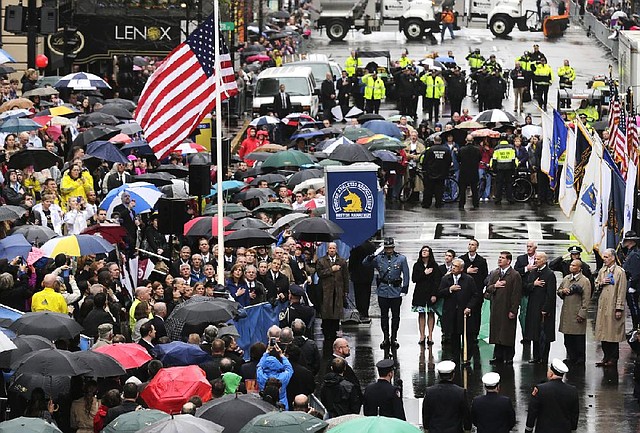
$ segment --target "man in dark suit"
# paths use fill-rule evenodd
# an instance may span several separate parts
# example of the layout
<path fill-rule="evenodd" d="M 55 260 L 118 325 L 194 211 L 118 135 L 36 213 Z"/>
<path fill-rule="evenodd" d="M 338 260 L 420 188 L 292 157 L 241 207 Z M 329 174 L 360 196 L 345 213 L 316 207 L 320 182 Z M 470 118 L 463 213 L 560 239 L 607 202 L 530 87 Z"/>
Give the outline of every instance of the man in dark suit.
<path fill-rule="evenodd" d="M 215 339 L 211 344 L 211 351 L 212 359 L 203 363 L 199 365 L 201 369 L 205 372 L 207 380 L 210 381 L 220 378 L 221 374 L 220 369 L 220 361 L 224 358 L 225 348 L 225 342 L 220 339 Z"/>
<path fill-rule="evenodd" d="M 115 171 L 113 171 L 106 176 L 106 185 L 103 185 L 102 192 L 107 192 L 112 190 L 123 185 L 123 184 L 132 182 L 132 175 L 125 170 L 126 167 L 125 164 L 116 162 L 114 163 Z"/>
<path fill-rule="evenodd" d="M 150 356 L 154 357 L 154 346 L 152 342 L 155 337 L 155 329 L 150 320 L 141 326 L 140 330 L 141 338 L 137 343 L 146 349 Z"/>
<path fill-rule="evenodd" d="M 543 252 L 536 252 L 535 259 L 535 269 L 528 273 L 523 282 L 523 292 L 529 296 L 523 338 L 533 341 L 533 358 L 530 363 L 547 364 L 548 356 L 551 342 L 555 341 L 555 326 L 557 281 L 554 273 L 547 265 L 547 255 Z"/>
<path fill-rule="evenodd" d="M 322 104 L 323 114 L 323 119 L 331 120 L 333 117 L 331 110 L 336 104 L 336 92 L 334 80 L 333 75 L 327 71 L 325 80 L 322 82 L 320 92 L 320 100 Z"/>
<path fill-rule="evenodd" d="M 289 279 L 287 276 L 280 272 L 281 263 L 281 259 L 273 259 L 271 263 L 271 268 L 266 275 L 266 280 L 272 284 L 266 283 L 265 287 L 267 290 L 267 298 L 268 302 L 274 302 L 278 300 L 282 302 L 286 301 L 288 297 L 290 284 Z"/>
<path fill-rule="evenodd" d="M 500 388 L 500 375 L 494 371 L 483 375 L 482 380 L 486 391 L 486 395 L 475 397 L 472 402 L 471 409 L 471 417 L 473 425 L 475 425 L 478 433 L 507 433 L 511 431 L 515 425 L 516 421 L 515 413 L 513 405 L 509 397 L 499 394 Z"/>
<path fill-rule="evenodd" d="M 191 252 L 191 248 L 186 245 L 181 248 L 179 254 L 179 258 L 171 263 L 170 271 L 172 276 L 176 277 L 180 276 L 180 266 L 183 264 L 190 264 Z"/>
<path fill-rule="evenodd" d="M 479 180 L 478 167 L 481 160 L 481 154 L 480 147 L 474 144 L 473 138 L 468 134 L 465 145 L 460 148 L 457 154 L 459 165 L 459 201 L 458 205 L 460 210 L 464 210 L 466 199 L 467 186 L 471 188 L 473 209 L 477 209 L 479 205 L 478 184 Z"/>
<path fill-rule="evenodd" d="M 440 381 L 426 389 L 422 410 L 424 430 L 432 432 L 453 432 L 460 433 L 464 430 L 471 431 L 471 420 L 469 407 L 467 401 L 465 389 L 453 383 L 454 375 L 454 371 L 457 365 L 452 361 L 446 360 L 436 364 L 436 369 L 439 375 Z"/>
<path fill-rule="evenodd" d="M 279 87 L 279 91 L 274 97 L 274 113 L 278 118 L 282 119 L 291 113 L 291 100 L 289 95 L 285 91 L 285 85 L 281 83 Z"/>
<path fill-rule="evenodd" d="M 167 335 L 166 327 L 164 322 L 167 314 L 167 308 L 165 302 L 156 302 L 153 307 L 153 319 L 149 322 L 152 323 L 156 331 L 155 333 L 155 337 L 152 341 L 152 344 L 157 344 L 159 339 Z"/>
<path fill-rule="evenodd" d="M 121 201 L 122 203 L 114 207 L 113 212 L 118 214 L 119 216 L 120 225 L 126 229 L 130 242 L 135 243 L 137 236 L 136 213 L 134 209 L 135 205 L 135 200 L 132 200 L 128 191 L 123 191 L 121 195 Z"/>
<path fill-rule="evenodd" d="M 569 371 L 565 363 L 558 359 L 553 359 L 547 373 L 548 381 L 534 387 L 529 405 L 525 432 L 535 431 L 541 433 L 567 433 L 577 430 L 580 408 L 578 394 L 575 387 L 563 382 L 563 375 Z"/>
<path fill-rule="evenodd" d="M 488 265 L 486 259 L 476 253 L 480 243 L 475 239 L 470 239 L 468 243 L 468 252 L 460 257 L 458 257 L 464 261 L 464 271 L 473 278 L 478 292 L 478 304 L 475 310 L 481 312 L 484 299 L 482 295 L 488 273 Z M 474 340 L 477 340 L 478 333 L 480 328 L 481 320 L 481 314 L 475 314 L 470 317 Z"/>
<path fill-rule="evenodd" d="M 346 339 L 342 338 L 337 338 L 333 344 L 333 348 L 332 359 L 338 357 L 344 359 L 346 363 L 346 367 L 344 373 L 344 378 L 355 385 L 361 399 L 362 397 L 362 389 L 359 380 L 356 375 L 353 369 L 346 360 L 350 355 L 350 347 Z M 326 371 L 330 371 L 331 362 L 329 362 L 326 367 Z"/>
<path fill-rule="evenodd" d="M 103 425 L 106 426 L 118 417 L 123 414 L 135 411 L 139 405 L 136 401 L 138 394 L 138 386 L 134 383 L 126 383 L 123 388 L 123 399 L 121 404 L 112 408 L 108 409 Z"/>
<path fill-rule="evenodd" d="M 445 251 L 444 256 L 444 263 L 441 265 L 439 265 L 439 269 L 442 276 L 446 275 L 450 273 L 451 273 L 452 265 L 452 261 L 456 258 L 456 254 L 454 250 L 450 249 L 449 249 Z"/>
<path fill-rule="evenodd" d="M 535 241 L 529 240 L 526 246 L 526 253 L 517 257 L 514 268 L 521 276 L 524 285 L 524 283 L 529 272 L 535 269 L 535 256 L 537 248 L 537 244 Z M 529 299 L 528 294 L 523 291 L 520 306 L 520 311 L 518 319 L 523 335 L 524 335 L 528 301 Z M 521 342 L 521 343 L 525 344 L 526 349 L 530 349 L 530 341 L 525 336 Z"/>
<path fill-rule="evenodd" d="M 453 359 L 459 360 L 461 353 L 461 337 L 463 336 L 464 322 L 469 317 L 481 313 L 477 310 L 479 293 L 476 288 L 473 278 L 463 272 L 464 268 L 464 261 L 456 257 L 452 263 L 452 269 L 450 274 L 443 277 L 441 281 L 438 293 L 438 297 L 444 299 L 442 315 L 442 326 L 443 334 L 451 336 L 451 348 Z M 470 336 L 473 335 L 471 323 L 467 323 L 467 339 L 471 340 Z"/>
<path fill-rule="evenodd" d="M 338 93 L 338 102 L 342 110 L 343 115 L 347 114 L 350 104 L 350 100 L 353 87 L 353 84 L 346 71 L 342 71 L 342 75 L 338 80 L 336 84 L 337 89 Z"/>

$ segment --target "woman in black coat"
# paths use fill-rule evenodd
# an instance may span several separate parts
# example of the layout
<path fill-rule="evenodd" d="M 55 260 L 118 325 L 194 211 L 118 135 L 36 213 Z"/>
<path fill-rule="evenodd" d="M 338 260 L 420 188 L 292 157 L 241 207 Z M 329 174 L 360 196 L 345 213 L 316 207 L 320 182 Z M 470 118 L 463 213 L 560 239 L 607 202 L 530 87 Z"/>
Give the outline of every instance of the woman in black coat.
<path fill-rule="evenodd" d="M 425 245 L 421 249 L 416 262 L 413 267 L 412 280 L 415 284 L 412 302 L 412 311 L 418 313 L 418 324 L 420 335 L 419 344 L 425 344 L 425 323 L 428 325 L 428 338 L 426 342 L 429 346 L 433 344 L 432 334 L 435 323 L 434 306 L 437 300 L 437 293 L 442 275 L 436 262 L 431 248 Z"/>

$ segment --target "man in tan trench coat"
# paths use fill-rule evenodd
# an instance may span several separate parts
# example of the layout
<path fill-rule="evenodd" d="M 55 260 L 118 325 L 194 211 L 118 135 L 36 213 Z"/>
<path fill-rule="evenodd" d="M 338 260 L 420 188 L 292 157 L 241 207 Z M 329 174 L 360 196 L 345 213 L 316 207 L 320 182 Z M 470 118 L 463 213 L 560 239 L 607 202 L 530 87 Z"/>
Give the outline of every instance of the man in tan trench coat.
<path fill-rule="evenodd" d="M 327 254 L 319 259 L 316 264 L 316 271 L 319 277 L 319 284 L 321 285 L 323 298 L 321 311 L 322 319 L 322 329 L 324 337 L 325 345 L 331 346 L 336 338 L 343 312 L 344 298 L 348 295 L 349 287 L 349 274 L 347 262 L 342 258 L 337 255 L 337 247 L 335 243 L 331 242 L 327 248 Z"/>
<path fill-rule="evenodd" d="M 572 260 L 569 266 L 569 274 L 564 277 L 557 290 L 557 294 L 563 301 L 560 318 L 559 332 L 564 333 L 564 343 L 566 350 L 567 359 L 564 360 L 565 364 L 585 364 L 586 332 L 586 326 L 587 310 L 591 296 L 592 289 L 589 279 L 581 273 L 582 265 L 581 260 Z"/>
<path fill-rule="evenodd" d="M 625 271 L 615 263 L 615 251 L 609 248 L 603 251 L 603 265 L 598 274 L 596 281 L 596 287 L 601 293 L 599 299 L 595 330 L 595 339 L 602 342 L 603 360 L 595 364 L 599 367 L 607 367 L 616 366 L 619 356 L 619 342 L 625 340 L 625 330 L 624 315 L 626 299 L 627 281 Z"/>
<path fill-rule="evenodd" d="M 489 274 L 485 297 L 491 301 L 490 314 L 490 333 L 489 340 L 490 344 L 495 344 L 494 351 L 494 358 L 489 362 L 493 364 L 512 363 L 515 352 L 516 322 L 522 294 L 522 282 L 520 274 L 511 267 L 512 256 L 510 252 L 503 251 L 499 253 L 498 266 L 500 266 Z"/>

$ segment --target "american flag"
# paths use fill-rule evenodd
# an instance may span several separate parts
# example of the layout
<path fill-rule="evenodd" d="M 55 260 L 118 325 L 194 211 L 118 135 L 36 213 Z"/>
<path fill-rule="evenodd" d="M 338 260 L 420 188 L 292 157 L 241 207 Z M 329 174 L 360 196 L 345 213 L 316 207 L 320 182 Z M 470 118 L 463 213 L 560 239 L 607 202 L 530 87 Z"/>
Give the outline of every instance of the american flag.
<path fill-rule="evenodd" d="M 621 106 L 618 94 L 617 87 L 614 80 L 610 78 L 609 83 L 610 96 L 609 115 L 608 130 L 610 134 L 608 146 L 611 150 L 614 146 L 616 133 L 616 129 L 618 125 L 620 120 Z"/>
<path fill-rule="evenodd" d="M 216 91 L 222 92 L 220 96 L 222 101 L 238 93 L 228 48 L 220 36 L 220 53 L 216 55 L 214 47 L 214 26 L 218 24 L 212 14 L 185 41 L 173 50 L 149 79 L 140 97 L 138 106 L 134 118 L 143 129 L 147 140 L 158 159 L 164 158 L 188 136 L 205 116 L 212 111 L 216 104 Z M 221 88 L 216 89 L 216 73 L 220 74 Z"/>
<path fill-rule="evenodd" d="M 628 163 L 627 124 L 627 118 L 626 111 L 623 106 L 620 112 L 619 121 L 614 133 L 614 158 L 615 162 L 619 163 L 621 173 L 626 179 L 626 174 L 628 170 Z"/>
<path fill-rule="evenodd" d="M 629 162 L 633 163 L 637 168 L 639 156 L 638 153 L 639 138 L 639 134 L 638 127 L 636 121 L 636 114 L 633 110 L 628 117 L 627 136 L 627 153 Z"/>

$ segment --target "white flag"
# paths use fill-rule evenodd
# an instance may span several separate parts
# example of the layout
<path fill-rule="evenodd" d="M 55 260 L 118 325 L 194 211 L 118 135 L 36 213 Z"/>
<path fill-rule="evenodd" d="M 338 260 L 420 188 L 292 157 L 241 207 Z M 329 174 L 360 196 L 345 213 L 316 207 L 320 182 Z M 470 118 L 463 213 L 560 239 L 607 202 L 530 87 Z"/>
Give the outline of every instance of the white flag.
<path fill-rule="evenodd" d="M 633 215 L 634 209 L 635 187 L 635 181 L 637 174 L 638 167 L 634 163 L 630 158 L 627 174 L 627 180 L 625 190 L 624 219 L 624 227 L 623 232 L 625 233 L 632 229 Z"/>
<path fill-rule="evenodd" d="M 551 168 L 551 148 L 553 136 L 553 118 L 541 110 L 540 111 L 541 115 L 542 127 L 542 146 L 540 166 L 540 170 L 545 174 L 549 175 Z"/>
<path fill-rule="evenodd" d="M 573 128 L 575 129 L 569 129 L 568 132 L 565 163 L 562 170 L 559 185 L 559 204 L 564 214 L 569 218 L 577 199 L 577 192 L 574 185 L 575 177 L 575 159 L 577 132 L 578 125 Z"/>
<path fill-rule="evenodd" d="M 572 231 L 578 240 L 585 248 L 589 254 L 593 251 L 596 230 L 600 228 L 599 217 L 599 202 L 601 199 L 601 186 L 602 148 L 600 143 L 594 141 L 591 154 L 585 170 L 585 172 L 572 221 L 573 225 Z"/>
<path fill-rule="evenodd" d="M 598 200 L 598 210 L 596 216 L 596 224 L 594 227 L 594 249 L 597 249 L 601 251 L 607 248 L 607 227 L 609 212 L 609 203 L 611 194 L 612 182 L 612 171 L 609 165 L 603 159 L 599 161 L 601 166 L 600 171 L 600 196 Z M 603 146 L 601 142 L 597 136 L 596 139 Z"/>

